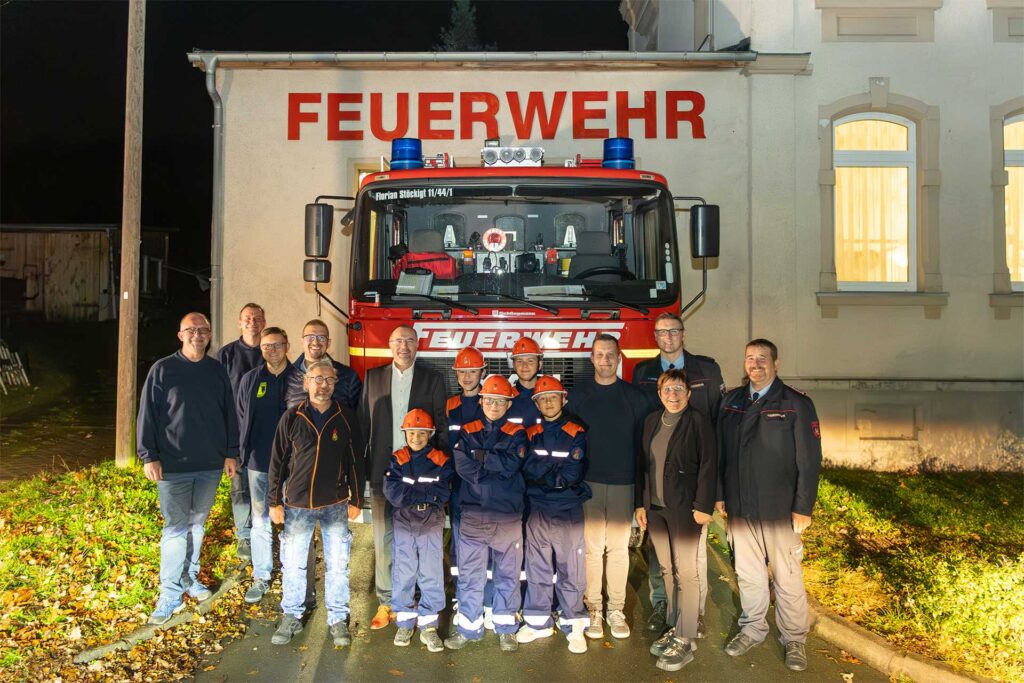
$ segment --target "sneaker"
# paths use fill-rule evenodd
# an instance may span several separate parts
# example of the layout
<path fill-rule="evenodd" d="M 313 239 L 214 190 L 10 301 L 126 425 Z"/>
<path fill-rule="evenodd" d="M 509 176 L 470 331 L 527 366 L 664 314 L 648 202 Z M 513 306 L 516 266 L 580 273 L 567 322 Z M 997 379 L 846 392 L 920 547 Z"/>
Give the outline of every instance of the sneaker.
<path fill-rule="evenodd" d="M 585 632 L 586 637 L 593 639 L 601 639 L 604 635 L 602 615 L 600 610 L 592 610 L 589 614 L 590 623 Z"/>
<path fill-rule="evenodd" d="M 265 580 L 258 578 L 253 580 L 251 587 L 246 592 L 244 596 L 244 601 L 247 603 L 253 604 L 261 602 L 264 596 L 269 589 L 269 583 Z"/>
<path fill-rule="evenodd" d="M 802 671 L 806 669 L 807 665 L 807 658 L 804 643 L 794 641 L 786 644 L 785 649 L 785 666 L 792 671 Z"/>
<path fill-rule="evenodd" d="M 630 630 L 624 614 L 621 610 L 614 610 L 609 612 L 607 617 L 610 628 L 611 634 L 614 638 L 623 639 L 630 637 Z"/>
<path fill-rule="evenodd" d="M 656 664 L 656 668 L 671 672 L 677 671 L 694 660 L 694 653 L 687 639 L 677 638 L 673 638 L 669 646 L 659 658 Z"/>
<path fill-rule="evenodd" d="M 431 628 L 421 629 L 419 636 L 420 642 L 426 646 L 429 652 L 440 652 L 444 650 L 444 645 L 439 635 L 436 627 L 429 627 Z"/>
<path fill-rule="evenodd" d="M 653 612 L 646 625 L 647 630 L 656 633 L 662 633 L 667 628 L 666 615 L 667 606 L 665 602 L 658 602 L 653 607 Z"/>
<path fill-rule="evenodd" d="M 370 626 L 371 630 L 377 630 L 385 628 L 392 621 L 394 621 L 395 617 L 390 607 L 386 605 L 380 605 L 371 621 Z"/>
<path fill-rule="evenodd" d="M 241 539 L 237 542 L 236 553 L 238 559 L 246 563 L 251 562 L 252 555 L 251 548 L 251 543 L 250 539 Z"/>
<path fill-rule="evenodd" d="M 700 614 L 698 617 L 697 632 L 697 638 L 702 639 L 706 637 L 706 627 L 704 621 L 704 615 Z"/>
<path fill-rule="evenodd" d="M 294 635 L 303 631 L 303 625 L 301 620 L 296 618 L 292 615 L 284 614 L 279 624 L 272 637 L 272 643 L 276 645 L 285 645 L 289 643 Z"/>
<path fill-rule="evenodd" d="M 185 607 L 185 603 L 179 600 L 176 604 L 160 599 L 155 609 L 148 618 L 147 623 L 153 625 L 160 625 L 164 624 L 170 620 L 174 614 L 181 612 Z"/>
<path fill-rule="evenodd" d="M 487 630 L 494 631 L 495 630 L 493 622 L 493 607 L 484 607 L 484 628 Z"/>
<path fill-rule="evenodd" d="M 674 628 L 672 628 L 667 631 L 650 646 L 649 650 L 650 654 L 657 657 L 661 657 L 671 644 L 674 636 Z"/>
<path fill-rule="evenodd" d="M 197 580 L 194 580 L 189 586 L 186 591 L 187 594 L 200 602 L 205 601 L 212 597 L 213 594 L 211 590 L 203 584 Z"/>
<path fill-rule="evenodd" d="M 512 652 L 518 650 L 518 643 L 515 633 L 501 633 L 499 636 L 499 642 L 500 650 L 504 652 Z"/>
<path fill-rule="evenodd" d="M 536 629 L 528 625 L 523 625 L 515 635 L 518 643 L 523 644 L 531 642 L 535 640 L 552 636 L 555 630 L 551 627 Z"/>
<path fill-rule="evenodd" d="M 404 647 L 410 645 L 414 632 L 414 628 L 407 628 L 399 627 L 396 632 L 393 642 L 393 644 L 400 647 Z"/>
<path fill-rule="evenodd" d="M 474 642 L 466 637 L 460 632 L 456 632 L 456 633 L 444 640 L 444 645 L 447 649 L 456 650 L 462 649 L 466 645 L 469 643 Z"/>
<path fill-rule="evenodd" d="M 339 647 L 349 646 L 352 642 L 351 638 L 351 634 L 347 624 L 343 619 L 329 626 L 329 631 L 333 639 L 334 646 Z"/>
<path fill-rule="evenodd" d="M 567 634 L 568 642 L 568 648 L 571 653 L 578 654 L 586 653 L 588 648 L 582 624 L 578 623 L 573 625 L 571 632 Z"/>
<path fill-rule="evenodd" d="M 741 656 L 746 653 L 752 648 L 760 643 L 755 641 L 741 631 L 725 646 L 725 652 L 732 657 L 736 657 Z"/>

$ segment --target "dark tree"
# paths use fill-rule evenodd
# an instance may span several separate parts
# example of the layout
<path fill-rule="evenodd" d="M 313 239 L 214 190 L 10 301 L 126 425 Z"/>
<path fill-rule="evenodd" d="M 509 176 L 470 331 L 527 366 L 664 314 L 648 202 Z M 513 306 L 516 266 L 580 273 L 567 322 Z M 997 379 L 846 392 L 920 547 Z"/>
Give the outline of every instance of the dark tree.
<path fill-rule="evenodd" d="M 471 52 L 496 50 L 496 44 L 483 45 L 480 40 L 477 26 L 476 11 L 472 4 L 471 0 L 454 0 L 451 12 L 451 24 L 448 28 L 442 29 L 440 37 L 441 44 L 434 46 L 435 51 L 442 52 Z"/>

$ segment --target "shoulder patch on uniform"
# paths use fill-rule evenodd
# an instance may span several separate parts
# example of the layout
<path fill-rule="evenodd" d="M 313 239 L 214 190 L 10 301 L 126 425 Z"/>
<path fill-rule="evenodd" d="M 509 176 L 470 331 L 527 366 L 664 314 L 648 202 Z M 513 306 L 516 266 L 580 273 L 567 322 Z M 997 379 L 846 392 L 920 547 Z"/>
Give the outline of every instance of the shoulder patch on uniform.
<path fill-rule="evenodd" d="M 427 455 L 428 458 L 438 466 L 443 466 L 449 460 L 449 456 L 444 452 L 438 449 L 432 449 Z"/>
<path fill-rule="evenodd" d="M 526 428 L 527 436 L 530 440 L 534 437 L 543 432 L 543 426 L 539 424 L 528 426 L 530 427 Z"/>
<path fill-rule="evenodd" d="M 583 457 L 583 452 L 581 448 L 577 447 L 572 450 L 570 456 L 574 460 L 579 460 Z"/>
<path fill-rule="evenodd" d="M 820 440 L 821 438 L 820 423 L 817 421 L 813 421 L 811 424 L 811 430 L 814 437 Z"/>
<path fill-rule="evenodd" d="M 446 402 L 446 412 L 450 412 L 461 406 L 461 395 L 457 394 L 448 398 Z"/>
<path fill-rule="evenodd" d="M 510 422 L 506 422 L 501 426 L 501 431 L 512 436 L 518 432 L 526 429 L 520 424 Z"/>
<path fill-rule="evenodd" d="M 394 456 L 399 465 L 403 465 L 409 462 L 411 454 L 408 447 L 404 447 L 394 452 Z"/>
<path fill-rule="evenodd" d="M 484 429 L 484 425 L 481 420 L 477 419 L 464 425 L 462 429 L 463 432 L 470 433 L 480 432 Z"/>
<path fill-rule="evenodd" d="M 566 433 L 573 437 L 582 432 L 586 431 L 584 427 L 570 420 L 565 422 L 562 426 L 562 430 Z"/>

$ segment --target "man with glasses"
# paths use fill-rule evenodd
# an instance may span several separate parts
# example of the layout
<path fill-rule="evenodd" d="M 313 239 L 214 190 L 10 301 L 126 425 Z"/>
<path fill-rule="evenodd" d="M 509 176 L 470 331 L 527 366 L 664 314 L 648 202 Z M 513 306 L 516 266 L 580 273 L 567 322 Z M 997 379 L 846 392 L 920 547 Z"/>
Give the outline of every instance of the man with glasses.
<path fill-rule="evenodd" d="M 324 360 L 332 364 L 337 374 L 337 379 L 334 389 L 333 398 L 353 410 L 357 410 L 362 385 L 356 372 L 346 365 L 332 358 L 328 353 L 331 342 L 329 330 L 325 322 L 315 318 L 306 323 L 302 332 L 303 354 L 292 364 L 297 371 L 289 381 L 287 392 L 287 404 L 290 409 L 308 397 L 303 384 L 303 378 L 307 371 L 307 366 L 315 361 Z"/>
<path fill-rule="evenodd" d="M 160 594 L 156 608 L 149 618 L 151 624 L 162 625 L 184 607 L 184 593 L 202 602 L 212 596 L 211 591 L 198 580 L 201 547 L 207 520 L 222 472 L 230 478 L 237 470 L 238 426 L 230 381 L 223 365 L 206 355 L 211 335 L 210 322 L 204 314 L 192 312 L 183 317 L 179 325 L 180 350 L 156 362 L 151 368 L 143 385 L 137 422 L 137 452 L 143 463 L 146 478 L 156 483 L 164 522 L 160 546 Z"/>
<path fill-rule="evenodd" d="M 673 369 L 686 370 L 691 393 L 688 405 L 709 418 L 713 427 L 717 422 L 721 398 L 725 390 L 721 368 L 713 358 L 687 352 L 684 345 L 686 333 L 682 318 L 672 313 L 663 313 L 655 319 L 655 341 L 660 350 L 659 356 L 640 362 L 634 369 L 632 383 L 648 392 L 651 397 L 657 398 L 657 381 L 663 372 Z M 652 542 L 648 541 L 648 554 L 650 596 L 653 612 L 647 624 L 648 630 L 660 633 L 668 628 L 666 621 L 667 595 L 659 561 Z M 707 544 L 708 524 L 702 527 L 702 538 L 698 546 L 699 605 L 698 638 L 703 638 L 706 633 L 703 618 L 708 591 L 707 574 Z"/>
<path fill-rule="evenodd" d="M 239 422 L 241 464 L 248 481 L 248 488 L 251 492 L 253 581 L 244 598 L 247 603 L 259 603 L 269 588 L 273 566 L 272 541 L 272 528 L 267 506 L 268 476 L 273 441 L 280 418 L 286 412 L 286 389 L 291 375 L 297 371 L 289 362 L 287 356 L 289 345 L 286 332 L 278 327 L 267 327 L 261 333 L 260 346 L 265 363 L 243 375 L 236 392 L 236 403 Z"/>
<path fill-rule="evenodd" d="M 444 378 L 437 371 L 415 364 L 419 339 L 414 329 L 405 325 L 394 328 L 389 337 L 389 348 L 393 359 L 392 363 L 367 370 L 358 413 L 363 433 L 367 436 L 366 465 L 371 491 L 371 511 L 374 536 L 376 593 L 379 605 L 371 623 L 371 629 L 384 629 L 394 618 L 391 610 L 392 594 L 392 509 L 383 492 L 384 479 L 392 454 L 406 442 L 401 427 L 403 418 L 410 411 L 418 408 L 424 410 L 433 418 L 436 429 L 432 442 L 433 447 L 444 449 L 448 447 L 448 435 Z"/>
<path fill-rule="evenodd" d="M 221 347 L 215 354 L 216 359 L 222 363 L 227 371 L 235 398 L 237 400 L 239 382 L 246 373 L 260 365 L 262 358 L 259 345 L 261 333 L 265 326 L 265 311 L 259 304 L 249 302 L 240 309 L 238 325 L 241 335 L 238 339 Z M 231 479 L 231 502 L 237 542 L 236 553 L 238 558 L 244 562 L 251 561 L 251 514 L 250 495 L 247 476 L 243 465 Z"/>
<path fill-rule="evenodd" d="M 303 379 L 308 399 L 287 410 L 278 425 L 272 449 L 267 496 L 270 517 L 274 524 L 284 524 L 281 541 L 282 581 L 281 620 L 272 637 L 273 645 L 286 645 L 303 627 L 302 619 L 306 612 L 308 551 L 315 527 L 319 524 L 323 541 L 325 565 L 325 601 L 329 631 L 336 648 L 351 645 L 351 634 L 347 622 L 350 611 L 349 562 L 352 536 L 347 523 L 359 515 L 364 483 L 360 456 L 364 447 L 362 432 L 352 410 L 332 397 L 338 379 L 333 364 L 326 360 L 311 362 Z"/>

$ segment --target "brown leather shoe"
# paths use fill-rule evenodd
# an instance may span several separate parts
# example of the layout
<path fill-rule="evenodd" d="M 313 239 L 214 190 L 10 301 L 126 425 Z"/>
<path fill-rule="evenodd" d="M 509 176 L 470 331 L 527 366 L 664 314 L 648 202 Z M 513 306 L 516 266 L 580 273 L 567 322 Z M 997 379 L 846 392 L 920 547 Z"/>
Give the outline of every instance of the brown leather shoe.
<path fill-rule="evenodd" d="M 380 605 L 377 609 L 375 616 L 371 619 L 370 628 L 373 630 L 383 629 L 395 620 L 395 616 L 390 607 L 385 605 Z"/>

